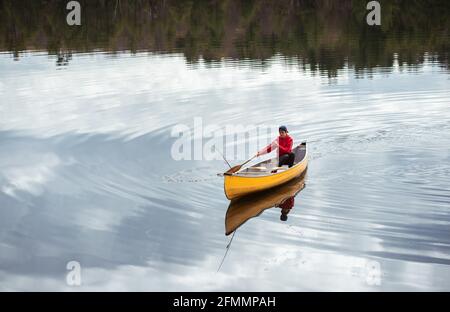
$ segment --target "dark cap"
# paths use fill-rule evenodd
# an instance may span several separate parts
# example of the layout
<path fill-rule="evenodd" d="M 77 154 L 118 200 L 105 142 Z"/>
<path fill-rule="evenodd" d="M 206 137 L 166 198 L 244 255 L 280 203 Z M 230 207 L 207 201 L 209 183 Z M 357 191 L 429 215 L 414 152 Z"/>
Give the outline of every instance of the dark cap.
<path fill-rule="evenodd" d="M 288 132 L 287 127 L 283 125 L 279 127 L 279 131 L 281 131 Z"/>

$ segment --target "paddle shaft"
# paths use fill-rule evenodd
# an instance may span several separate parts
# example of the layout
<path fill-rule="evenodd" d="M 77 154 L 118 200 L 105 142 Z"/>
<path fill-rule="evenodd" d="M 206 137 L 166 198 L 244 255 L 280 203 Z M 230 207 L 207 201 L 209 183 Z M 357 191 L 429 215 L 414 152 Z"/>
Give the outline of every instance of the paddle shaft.
<path fill-rule="evenodd" d="M 254 155 L 254 156 L 243 163 L 243 164 L 232 167 L 228 172 L 230 173 L 234 173 L 238 171 L 246 164 L 255 158 L 258 155 Z"/>
<path fill-rule="evenodd" d="M 256 157 L 258 156 L 256 155 L 255 155 L 249 159 L 239 166 L 241 166 L 241 167 L 248 163 Z"/>
<path fill-rule="evenodd" d="M 223 159 L 227 164 L 230 168 L 231 170 L 232 167 L 231 166 L 224 156 L 223 153 L 221 153 L 216 147 L 215 150 L 219 152 L 219 153 L 222 157 Z"/>

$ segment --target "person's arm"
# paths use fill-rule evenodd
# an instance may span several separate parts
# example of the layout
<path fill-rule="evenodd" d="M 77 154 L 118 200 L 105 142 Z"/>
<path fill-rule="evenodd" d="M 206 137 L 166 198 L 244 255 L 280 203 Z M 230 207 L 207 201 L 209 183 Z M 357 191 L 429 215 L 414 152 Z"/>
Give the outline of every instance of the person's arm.
<path fill-rule="evenodd" d="M 278 148 L 280 148 L 278 149 L 284 153 L 290 153 L 288 152 L 292 151 L 293 139 L 289 137 L 289 139 L 286 144 L 287 145 L 282 145 L 280 144 Z"/>
<path fill-rule="evenodd" d="M 262 150 L 258 151 L 257 156 L 260 156 L 269 153 L 273 150 L 277 148 L 279 146 L 278 141 L 278 139 L 275 139 L 274 141 L 264 148 Z"/>

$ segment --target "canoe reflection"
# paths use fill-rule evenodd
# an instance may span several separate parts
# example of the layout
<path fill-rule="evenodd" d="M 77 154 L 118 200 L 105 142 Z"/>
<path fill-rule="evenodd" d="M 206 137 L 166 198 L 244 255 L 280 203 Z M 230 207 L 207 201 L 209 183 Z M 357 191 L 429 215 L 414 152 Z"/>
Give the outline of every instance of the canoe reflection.
<path fill-rule="evenodd" d="M 285 221 L 288 219 L 288 215 L 294 205 L 295 197 L 305 186 L 305 182 L 306 172 L 303 175 L 292 180 L 285 184 L 265 191 L 240 198 L 231 201 L 226 214 L 225 223 L 225 234 L 229 235 L 233 232 L 248 220 L 261 214 L 265 210 L 269 208 L 276 207 L 281 208 L 280 220 Z"/>

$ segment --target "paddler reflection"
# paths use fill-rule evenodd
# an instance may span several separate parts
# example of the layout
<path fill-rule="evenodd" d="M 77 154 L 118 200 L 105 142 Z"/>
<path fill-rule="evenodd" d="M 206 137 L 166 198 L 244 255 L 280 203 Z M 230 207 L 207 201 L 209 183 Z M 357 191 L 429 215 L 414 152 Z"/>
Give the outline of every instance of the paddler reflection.
<path fill-rule="evenodd" d="M 293 196 L 288 198 L 278 206 L 281 210 L 280 220 L 283 221 L 287 221 L 288 217 L 288 214 L 291 210 L 294 205 L 295 200 L 294 199 L 295 197 Z"/>
<path fill-rule="evenodd" d="M 305 181 L 306 173 L 301 176 L 290 181 L 289 182 L 278 187 L 237 199 L 231 201 L 226 214 L 225 223 L 225 228 L 226 235 L 230 235 L 232 233 L 239 227 L 250 219 L 258 216 L 267 209 L 274 207 L 280 208 L 281 210 L 280 220 L 285 222 L 288 218 L 288 215 L 294 207 L 295 197 L 305 186 Z"/>

